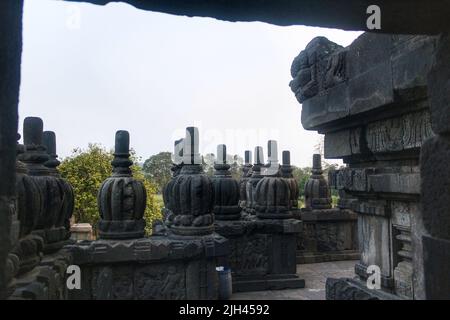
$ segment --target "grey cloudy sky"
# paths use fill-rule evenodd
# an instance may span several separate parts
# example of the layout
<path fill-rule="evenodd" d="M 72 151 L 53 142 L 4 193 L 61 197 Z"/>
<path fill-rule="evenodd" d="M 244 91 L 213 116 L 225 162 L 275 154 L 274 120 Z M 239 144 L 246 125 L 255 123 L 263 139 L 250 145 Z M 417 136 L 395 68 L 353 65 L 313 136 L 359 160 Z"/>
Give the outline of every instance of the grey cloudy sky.
<path fill-rule="evenodd" d="M 74 147 L 86 148 L 89 142 L 99 143 L 108 148 L 113 147 L 115 131 L 121 129 L 130 130 L 131 145 L 143 159 L 161 151 L 172 151 L 173 140 L 184 135 L 184 127 L 194 125 L 200 128 L 200 149 L 201 153 L 216 152 L 216 144 L 226 143 L 229 153 L 243 155 L 245 150 L 261 144 L 266 150 L 267 139 L 277 139 L 279 152 L 290 149 L 293 164 L 308 167 L 320 135 L 303 129 L 300 122 L 301 106 L 296 100 L 288 85 L 290 80 L 290 66 L 294 57 L 316 36 L 324 36 L 341 45 L 347 46 L 361 33 L 299 26 L 280 27 L 262 23 L 230 23 L 207 18 L 192 18 L 142 11 L 128 5 L 118 3 L 101 6 L 67 3 L 54 0 L 26 0 L 24 11 L 24 40 L 19 111 L 19 127 L 26 116 L 39 116 L 43 118 L 45 129 L 56 131 L 59 157 L 69 156 Z"/>

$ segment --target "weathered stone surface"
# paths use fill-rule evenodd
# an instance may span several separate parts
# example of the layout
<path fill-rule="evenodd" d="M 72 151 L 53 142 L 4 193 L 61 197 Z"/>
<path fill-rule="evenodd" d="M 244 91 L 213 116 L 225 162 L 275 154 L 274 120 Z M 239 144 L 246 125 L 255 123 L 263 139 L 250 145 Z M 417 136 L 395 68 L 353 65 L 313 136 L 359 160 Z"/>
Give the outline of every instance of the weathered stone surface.
<path fill-rule="evenodd" d="M 357 235 L 357 214 L 349 210 L 333 209 L 311 210 L 302 210 L 299 218 L 302 222 L 303 230 L 299 235 L 297 239 L 297 263 L 311 263 L 340 260 L 355 260 L 359 258 Z"/>
<path fill-rule="evenodd" d="M 421 165 L 421 186 L 422 212 L 424 227 L 432 237 L 440 238 L 450 240 L 450 167 L 447 165 L 450 158 L 450 136 L 438 135 L 426 141 L 422 148 L 420 161 Z"/>
<path fill-rule="evenodd" d="M 255 162 L 253 166 L 251 175 L 247 181 L 246 186 L 246 205 L 245 212 L 251 214 L 255 214 L 256 200 L 256 187 L 258 183 L 264 177 L 261 173 L 263 166 L 264 161 L 263 150 L 261 146 L 257 146 L 255 149 Z"/>
<path fill-rule="evenodd" d="M 450 87 L 449 83 L 450 75 L 450 64 L 449 60 L 450 52 L 450 37 L 448 32 L 441 34 L 437 42 L 436 53 L 433 60 L 431 70 L 428 74 L 427 87 L 429 98 L 432 123 L 432 128 L 435 133 L 450 133 Z"/>
<path fill-rule="evenodd" d="M 450 266 L 450 241 L 448 240 L 439 238 L 424 236 L 423 239 L 423 246 L 425 289 L 426 299 L 441 300 L 448 300 L 448 295 L 450 291 L 450 275 L 448 271 Z"/>
<path fill-rule="evenodd" d="M 302 103 L 302 123 L 305 129 L 310 130 L 320 129 L 333 121 L 346 118 L 353 119 L 358 119 L 359 115 L 380 108 L 389 108 L 389 112 L 393 112 L 393 105 L 408 102 L 426 99 L 426 74 L 430 70 L 432 58 L 435 51 L 435 37 L 397 37 L 390 35 L 378 35 L 366 33 L 362 35 L 345 49 L 323 38 L 313 39 L 307 47 L 294 60 L 291 70 L 293 79 L 290 85 L 298 100 Z M 328 85 L 329 79 L 333 79 L 332 85 Z M 349 152 L 348 147 L 344 153 Z"/>
<path fill-rule="evenodd" d="M 73 256 L 74 263 L 80 265 L 82 273 L 87 280 L 80 290 L 74 290 L 70 292 L 69 299 L 162 299 L 166 300 L 191 299 L 217 299 L 218 287 L 217 273 L 215 269 L 217 258 L 228 254 L 228 243 L 226 239 L 214 234 L 207 236 L 178 239 L 159 236 L 147 238 L 124 240 L 101 240 L 90 242 L 88 241 L 67 247 Z"/>

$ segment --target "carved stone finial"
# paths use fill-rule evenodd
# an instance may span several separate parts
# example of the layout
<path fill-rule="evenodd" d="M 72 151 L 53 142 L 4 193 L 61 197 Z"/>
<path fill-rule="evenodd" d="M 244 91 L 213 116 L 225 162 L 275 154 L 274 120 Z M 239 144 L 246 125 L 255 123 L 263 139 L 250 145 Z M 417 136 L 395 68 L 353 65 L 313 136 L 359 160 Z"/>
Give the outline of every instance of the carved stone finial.
<path fill-rule="evenodd" d="M 332 202 L 330 190 L 328 183 L 322 174 L 321 155 L 319 154 L 313 154 L 313 163 L 312 174 L 305 186 L 305 208 L 309 210 L 316 209 L 330 209 Z"/>
<path fill-rule="evenodd" d="M 46 149 L 50 159 L 43 164 L 49 169 L 50 175 L 55 177 L 62 193 L 62 203 L 61 210 L 55 223 L 55 227 L 60 228 L 62 233 L 67 233 L 62 237 L 68 239 L 70 236 L 70 218 L 72 217 L 74 206 L 74 199 L 73 188 L 67 180 L 62 178 L 57 168 L 61 162 L 57 159 L 56 148 L 56 134 L 52 131 L 43 131 L 43 143 Z"/>
<path fill-rule="evenodd" d="M 290 157 L 290 151 L 283 151 L 282 153 L 282 157 L 281 176 L 288 181 L 290 189 L 290 196 L 292 209 L 298 209 L 298 205 L 299 189 L 298 184 L 296 180 L 293 175 L 293 167 L 291 166 Z"/>
<path fill-rule="evenodd" d="M 244 160 L 244 164 L 242 168 L 242 174 L 241 178 L 239 182 L 240 194 L 240 207 L 244 209 L 245 211 L 246 205 L 246 185 L 248 180 L 252 173 L 251 171 L 252 167 L 252 153 L 250 150 L 246 150 L 245 153 Z"/>
<path fill-rule="evenodd" d="M 257 183 L 263 178 L 261 171 L 264 165 L 264 158 L 263 149 L 260 145 L 255 148 L 255 161 L 253 166 L 251 175 L 248 180 L 246 186 L 246 212 L 251 214 L 255 214 L 255 205 L 256 207 L 255 198 L 255 191 Z"/>
<path fill-rule="evenodd" d="M 219 220 L 232 220 L 240 218 L 241 209 L 239 205 L 239 183 L 231 176 L 230 165 L 226 163 L 226 146 L 222 144 L 217 146 L 217 160 L 214 166 L 214 174 L 212 181 L 214 192 L 214 210 L 215 218 Z"/>
<path fill-rule="evenodd" d="M 174 180 L 170 192 L 169 201 L 173 215 L 169 227 L 172 232 L 177 235 L 187 235 L 185 236 L 211 234 L 214 229 L 213 201 L 214 199 L 213 188 L 211 180 L 203 171 L 201 164 L 201 157 L 199 153 L 199 137 L 198 128 L 189 126 L 186 130 L 186 136 L 184 140 L 183 157 L 183 165 L 178 175 L 172 178 Z"/>
<path fill-rule="evenodd" d="M 270 175 L 272 176 L 279 175 L 279 171 L 278 152 L 277 141 L 273 140 L 269 140 L 268 143 L 268 162 L 264 169 L 263 174 L 264 175 Z"/>
<path fill-rule="evenodd" d="M 114 159 L 112 160 L 113 171 L 112 175 L 104 181 L 100 188 L 98 196 L 98 203 L 101 218 L 98 225 L 100 238 L 109 239 L 124 239 L 139 238 L 144 236 L 145 222 L 143 218 L 146 206 L 146 191 L 142 182 L 134 179 L 130 167 L 133 163 L 129 157 L 129 133 L 126 131 L 116 131 Z"/>
<path fill-rule="evenodd" d="M 168 182 L 163 188 L 163 197 L 164 207 L 162 211 L 163 215 L 162 220 L 166 226 L 170 226 L 174 217 L 172 210 L 172 204 L 174 200 L 172 198 L 172 189 L 175 181 L 174 177 L 178 176 L 180 172 L 183 165 L 184 143 L 184 138 L 180 138 L 182 139 L 175 140 L 174 143 L 173 161 L 171 169 L 172 173 L 172 178 Z M 160 222 L 161 226 L 156 226 L 160 229 L 166 229 Z M 154 228 L 154 233 L 158 233 L 159 231 Z"/>
<path fill-rule="evenodd" d="M 54 132 L 52 131 L 44 131 L 43 134 L 43 145 L 46 147 L 47 153 L 49 156 L 49 160 L 44 163 L 45 166 L 49 168 L 52 173 L 56 172 L 56 168 L 60 163 L 60 161 L 58 161 L 56 151 L 56 136 Z"/>
<path fill-rule="evenodd" d="M 270 140 L 269 143 L 269 161 L 264 176 L 257 184 L 255 190 L 255 199 L 256 205 L 255 209 L 257 217 L 261 218 L 276 219 L 292 218 L 292 211 L 291 213 L 292 204 L 290 187 L 290 183 L 287 179 L 280 177 L 280 167 L 278 162 L 277 147 L 276 141 Z"/>

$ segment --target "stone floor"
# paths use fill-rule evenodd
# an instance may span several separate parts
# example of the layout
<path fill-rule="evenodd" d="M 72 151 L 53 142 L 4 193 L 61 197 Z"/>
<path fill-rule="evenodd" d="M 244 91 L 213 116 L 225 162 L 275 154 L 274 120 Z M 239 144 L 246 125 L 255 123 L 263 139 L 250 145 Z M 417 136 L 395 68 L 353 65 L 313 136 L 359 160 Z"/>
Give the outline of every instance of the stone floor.
<path fill-rule="evenodd" d="M 297 265 L 297 274 L 304 279 L 306 283 L 306 287 L 302 289 L 295 289 L 275 290 L 252 292 L 234 293 L 231 299 L 234 300 L 248 299 L 273 300 L 325 300 L 325 286 L 326 278 L 331 277 L 336 278 L 345 277 L 354 278 L 354 266 L 357 261 L 336 261 L 334 262 L 329 262 L 309 264 Z"/>

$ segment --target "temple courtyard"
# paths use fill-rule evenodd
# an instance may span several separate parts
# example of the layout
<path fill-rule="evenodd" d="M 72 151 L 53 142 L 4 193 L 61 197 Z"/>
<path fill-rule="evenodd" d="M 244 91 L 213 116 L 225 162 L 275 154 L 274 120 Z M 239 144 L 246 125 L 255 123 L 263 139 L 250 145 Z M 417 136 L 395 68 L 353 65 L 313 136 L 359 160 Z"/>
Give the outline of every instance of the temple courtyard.
<path fill-rule="evenodd" d="M 233 300 L 301 300 L 325 300 L 325 283 L 327 278 L 354 278 L 354 265 L 358 262 L 354 260 L 348 261 L 338 261 L 307 264 L 297 265 L 297 273 L 301 278 L 305 279 L 305 288 L 297 289 L 272 290 L 234 293 L 231 298 Z"/>

